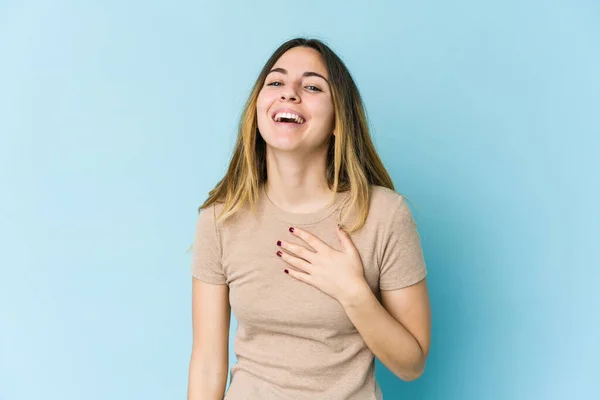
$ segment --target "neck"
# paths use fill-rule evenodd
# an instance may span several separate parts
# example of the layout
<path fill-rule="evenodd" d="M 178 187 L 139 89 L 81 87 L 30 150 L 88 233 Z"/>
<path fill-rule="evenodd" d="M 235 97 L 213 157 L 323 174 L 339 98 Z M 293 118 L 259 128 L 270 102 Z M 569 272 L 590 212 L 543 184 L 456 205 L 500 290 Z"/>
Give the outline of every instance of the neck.
<path fill-rule="evenodd" d="M 264 189 L 266 194 L 271 201 L 280 208 L 286 211 L 298 213 L 308 213 L 321 209 L 331 203 L 335 192 L 329 189 L 325 173 L 326 165 L 326 151 L 315 154 L 309 158 L 299 159 L 289 154 L 274 154 L 267 149 L 267 179 Z"/>

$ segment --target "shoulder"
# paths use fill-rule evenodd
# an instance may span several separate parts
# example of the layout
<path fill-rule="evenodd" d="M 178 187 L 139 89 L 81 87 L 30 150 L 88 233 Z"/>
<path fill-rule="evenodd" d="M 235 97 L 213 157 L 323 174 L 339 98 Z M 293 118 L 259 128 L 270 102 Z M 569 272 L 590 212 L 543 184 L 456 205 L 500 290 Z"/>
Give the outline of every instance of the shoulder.
<path fill-rule="evenodd" d="M 199 218 L 203 219 L 207 221 L 214 221 L 215 216 L 218 214 L 217 208 L 219 207 L 219 203 L 213 203 L 209 205 L 199 209 L 198 214 L 199 214 Z"/>
<path fill-rule="evenodd" d="M 214 224 L 217 232 L 224 232 L 224 231 L 245 229 L 249 223 L 251 223 L 255 217 L 248 203 L 244 204 L 235 211 L 225 210 L 225 202 L 221 201 L 215 201 L 201 210 L 201 214 L 204 214 L 203 219 Z"/>
<path fill-rule="evenodd" d="M 404 196 L 389 188 L 377 185 L 371 185 L 371 190 L 370 207 L 372 211 L 388 214 L 392 211 L 406 207 L 406 201 Z"/>
<path fill-rule="evenodd" d="M 404 225 L 413 221 L 413 215 L 407 199 L 405 196 L 391 189 L 385 187 L 372 185 L 369 213 L 369 217 L 374 221 L 378 221 L 381 227 L 401 224 Z"/>
<path fill-rule="evenodd" d="M 203 224 L 207 225 L 211 225 L 215 227 L 217 226 L 216 221 L 217 217 L 224 207 L 223 203 L 215 202 L 198 210 L 198 221 Z"/>

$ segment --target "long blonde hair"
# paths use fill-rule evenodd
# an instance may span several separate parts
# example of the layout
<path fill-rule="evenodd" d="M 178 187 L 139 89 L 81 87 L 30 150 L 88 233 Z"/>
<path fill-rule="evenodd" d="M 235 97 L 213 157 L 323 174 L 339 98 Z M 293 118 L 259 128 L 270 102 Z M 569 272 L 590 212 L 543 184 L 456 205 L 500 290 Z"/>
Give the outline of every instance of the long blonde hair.
<path fill-rule="evenodd" d="M 357 208 L 357 221 L 349 227 L 344 225 L 345 230 L 350 233 L 360 229 L 366 221 L 370 199 L 370 185 L 378 185 L 394 190 L 393 182 L 378 155 L 371 139 L 366 114 L 359 91 L 349 71 L 341 59 L 324 43 L 317 39 L 295 38 L 282 44 L 269 58 L 259 75 L 244 108 L 239 122 L 237 142 L 226 174 L 210 193 L 208 199 L 198 208 L 198 212 L 216 202 L 225 203 L 216 220 L 229 218 L 248 201 L 253 211 L 260 195 L 261 185 L 267 180 L 266 155 L 266 143 L 258 132 L 256 107 L 258 96 L 269 72 L 280 57 L 288 50 L 298 46 L 308 47 L 317 50 L 321 55 L 328 73 L 335 113 L 335 136 L 331 135 L 326 158 L 326 175 L 329 188 L 334 192 L 351 191 L 347 200 L 350 204 L 350 209 Z"/>

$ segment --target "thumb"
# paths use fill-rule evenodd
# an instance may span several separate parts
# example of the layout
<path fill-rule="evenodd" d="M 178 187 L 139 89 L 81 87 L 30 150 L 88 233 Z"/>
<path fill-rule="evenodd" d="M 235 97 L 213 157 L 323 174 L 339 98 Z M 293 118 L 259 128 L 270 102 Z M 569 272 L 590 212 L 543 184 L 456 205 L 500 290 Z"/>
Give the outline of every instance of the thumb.
<path fill-rule="evenodd" d="M 340 224 L 338 224 L 337 227 L 337 231 L 338 237 L 343 248 L 345 252 L 347 252 L 352 249 L 353 245 L 348 233 L 346 232 Z"/>

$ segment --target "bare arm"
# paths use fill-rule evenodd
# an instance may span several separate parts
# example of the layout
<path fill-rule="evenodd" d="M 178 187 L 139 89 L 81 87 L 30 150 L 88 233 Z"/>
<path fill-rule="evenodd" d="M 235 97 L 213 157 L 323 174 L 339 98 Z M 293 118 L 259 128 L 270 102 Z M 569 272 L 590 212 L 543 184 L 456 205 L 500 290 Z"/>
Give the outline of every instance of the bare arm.
<path fill-rule="evenodd" d="M 366 284 L 358 294 L 344 300 L 342 304 L 349 317 L 374 355 L 392 372 L 403 381 L 412 381 L 421 376 L 424 371 L 430 345 L 431 317 L 431 312 L 426 280 L 424 279 L 413 285 L 402 289 L 389 291 L 381 290 L 381 305 Z"/>
<path fill-rule="evenodd" d="M 228 373 L 228 341 L 230 321 L 229 289 L 227 285 L 212 285 L 192 277 L 192 311 L 193 345 L 189 369 L 188 392 L 188 400 L 222 400 L 224 396 Z"/>

